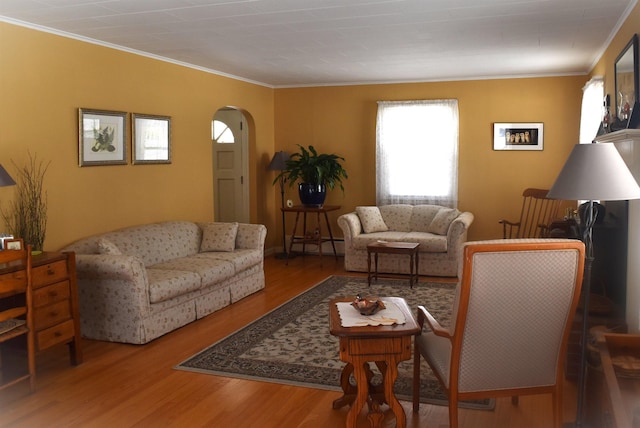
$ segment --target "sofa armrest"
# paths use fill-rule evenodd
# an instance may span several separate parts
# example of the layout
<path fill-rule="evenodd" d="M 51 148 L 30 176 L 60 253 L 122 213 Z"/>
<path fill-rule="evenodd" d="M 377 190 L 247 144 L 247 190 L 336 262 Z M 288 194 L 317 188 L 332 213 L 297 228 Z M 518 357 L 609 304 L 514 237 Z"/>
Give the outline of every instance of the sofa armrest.
<path fill-rule="evenodd" d="M 108 307 L 115 308 L 119 312 L 123 312 L 123 305 L 132 308 L 130 313 L 147 314 L 149 310 L 149 288 L 146 268 L 140 258 L 134 256 L 120 255 L 90 254 L 76 254 L 76 270 L 81 308 L 84 304 L 86 310 L 97 310 L 106 314 L 113 313 Z M 100 305 L 101 309 L 93 308 L 86 308 L 86 305 Z"/>
<path fill-rule="evenodd" d="M 342 229 L 344 238 L 345 246 L 350 247 L 353 239 L 362 233 L 362 227 L 359 216 L 354 212 L 350 213 L 344 214 L 338 217 L 337 222 L 340 228 Z"/>
<path fill-rule="evenodd" d="M 267 231 L 266 226 L 259 224 L 239 223 L 236 239 L 236 248 L 241 249 L 259 249 L 264 250 L 264 244 L 266 239 Z"/>
<path fill-rule="evenodd" d="M 447 251 L 450 255 L 457 256 L 457 252 L 460 250 L 467 239 L 467 232 L 474 219 L 474 215 L 469 212 L 462 212 L 451 224 L 448 230 L 447 237 Z"/>

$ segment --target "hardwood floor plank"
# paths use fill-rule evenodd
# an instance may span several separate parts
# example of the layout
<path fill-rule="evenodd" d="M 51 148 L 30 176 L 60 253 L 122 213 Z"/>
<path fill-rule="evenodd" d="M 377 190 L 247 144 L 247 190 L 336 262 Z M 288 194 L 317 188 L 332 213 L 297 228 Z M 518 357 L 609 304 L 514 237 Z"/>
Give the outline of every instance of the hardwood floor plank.
<path fill-rule="evenodd" d="M 267 285 L 265 289 L 211 315 L 144 345 L 132 345 L 83 340 L 84 363 L 77 367 L 69 366 L 67 349 L 63 347 L 51 348 L 37 357 L 37 392 L 30 395 L 25 384 L 0 392 L 0 427 L 131 427 L 316 428 L 344 426 L 348 408 L 332 410 L 332 401 L 340 396 L 339 392 L 221 377 L 177 370 L 173 367 L 194 354 L 237 330 L 331 275 L 367 276 L 343 271 L 343 261 L 325 256 L 321 267 L 317 255 L 293 258 L 288 264 L 272 257 L 267 258 L 265 272 Z M 551 397 L 543 395 L 521 397 L 519 407 L 512 406 L 510 399 L 498 399 L 496 411 L 460 410 L 460 426 L 478 428 L 492 427 L 545 428 L 551 425 Z M 422 405 L 419 413 L 413 414 L 409 402 L 401 402 L 407 416 L 407 427 L 448 427 L 448 410 L 446 406 Z M 575 413 L 575 387 L 567 382 L 564 415 L 565 422 L 573 420 Z M 384 428 L 396 426 L 393 417 L 388 415 L 383 424 Z M 359 419 L 358 427 L 368 427 L 364 412 Z"/>

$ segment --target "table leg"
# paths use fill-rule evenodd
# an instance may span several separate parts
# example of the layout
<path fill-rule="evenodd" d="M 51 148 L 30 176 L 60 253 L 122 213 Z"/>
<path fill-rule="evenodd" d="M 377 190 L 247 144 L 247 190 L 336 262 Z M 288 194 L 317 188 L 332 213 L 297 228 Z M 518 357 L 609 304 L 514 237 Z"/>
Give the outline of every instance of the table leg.
<path fill-rule="evenodd" d="M 419 253 L 417 249 L 416 248 L 415 257 L 415 276 L 416 274 L 415 280 L 416 285 L 419 281 Z"/>
<path fill-rule="evenodd" d="M 378 252 L 375 252 L 374 256 L 375 262 L 375 268 L 374 279 L 377 283 L 378 279 Z"/>
<path fill-rule="evenodd" d="M 318 212 L 317 215 L 317 222 L 318 234 L 316 243 L 318 247 L 318 249 L 320 260 L 320 264 L 322 268 L 322 236 L 321 221 L 320 212 Z"/>
<path fill-rule="evenodd" d="M 295 220 L 292 234 L 290 239 L 289 250 L 288 254 L 292 254 L 292 249 L 294 242 L 296 234 L 299 219 L 300 213 L 301 212 L 296 212 L 296 216 Z M 287 254 L 286 265 L 288 265 L 288 256 Z"/>
<path fill-rule="evenodd" d="M 370 288 L 372 275 L 371 266 L 371 251 L 369 250 L 367 251 L 368 263 L 368 285 Z"/>
<path fill-rule="evenodd" d="M 334 240 L 328 217 L 326 210 L 324 213 L 325 221 L 328 231 L 332 246 L 334 254 L 334 256 L 338 261 L 338 258 Z"/>
<path fill-rule="evenodd" d="M 306 245 L 307 225 L 307 213 L 306 210 L 303 214 L 303 232 L 302 230 L 303 240 L 302 239 L 303 248 L 302 250 L 303 256 L 306 252 Z"/>
<path fill-rule="evenodd" d="M 350 404 L 354 401 L 357 393 L 357 387 L 350 382 L 350 377 L 354 370 L 352 363 L 347 363 L 343 370 L 341 374 L 340 382 L 343 392 L 343 396 L 333 401 L 333 409 L 337 409 Z"/>
<path fill-rule="evenodd" d="M 347 415 L 346 424 L 346 428 L 356 428 L 357 424 L 357 419 L 364 405 L 368 400 L 369 393 L 368 390 L 368 384 L 367 373 L 364 366 L 368 363 L 356 357 L 353 362 L 354 370 L 354 377 L 356 381 L 357 392 L 356 397 Z"/>
<path fill-rule="evenodd" d="M 397 368 L 399 361 L 392 357 L 387 366 L 384 375 L 384 386 L 385 398 L 387 403 L 394 414 L 396 419 L 396 428 L 406 428 L 406 417 L 404 410 L 393 392 L 393 387 L 398 375 L 398 370 Z"/>
<path fill-rule="evenodd" d="M 414 278 L 414 261 L 415 253 L 411 253 L 410 256 L 410 270 L 409 274 L 410 284 L 410 288 L 413 288 Z"/>

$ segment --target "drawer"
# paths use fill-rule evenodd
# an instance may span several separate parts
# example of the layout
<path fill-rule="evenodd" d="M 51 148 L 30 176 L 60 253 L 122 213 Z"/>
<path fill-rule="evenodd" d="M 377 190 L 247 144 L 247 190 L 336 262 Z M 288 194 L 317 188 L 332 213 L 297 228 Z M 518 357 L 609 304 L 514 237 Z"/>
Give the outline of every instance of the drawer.
<path fill-rule="evenodd" d="M 38 332 L 36 335 L 36 342 L 38 351 L 46 349 L 57 344 L 70 341 L 74 336 L 74 325 L 73 320 L 69 320 L 62 323 Z"/>
<path fill-rule="evenodd" d="M 33 304 L 36 308 L 44 306 L 63 300 L 68 300 L 70 296 L 70 286 L 69 281 L 64 281 L 34 290 L 33 295 Z"/>
<path fill-rule="evenodd" d="M 37 331 L 60 323 L 67 320 L 71 319 L 70 305 L 69 300 L 65 300 L 50 305 L 34 309 L 34 326 Z"/>
<path fill-rule="evenodd" d="M 369 339 L 363 338 L 349 340 L 348 347 L 349 354 L 353 356 L 372 356 L 401 355 L 405 351 L 411 348 L 411 336 L 406 337 L 388 338 L 373 338 Z M 407 342 L 409 346 L 407 347 Z"/>
<path fill-rule="evenodd" d="M 18 270 L 20 271 L 11 272 L 0 275 L 0 295 L 4 293 L 9 291 L 20 290 L 24 291 L 26 288 L 26 272 L 23 270 Z"/>
<path fill-rule="evenodd" d="M 33 268 L 32 273 L 32 281 L 34 289 L 66 279 L 68 276 L 66 260 L 61 260 L 59 261 L 39 266 Z"/>

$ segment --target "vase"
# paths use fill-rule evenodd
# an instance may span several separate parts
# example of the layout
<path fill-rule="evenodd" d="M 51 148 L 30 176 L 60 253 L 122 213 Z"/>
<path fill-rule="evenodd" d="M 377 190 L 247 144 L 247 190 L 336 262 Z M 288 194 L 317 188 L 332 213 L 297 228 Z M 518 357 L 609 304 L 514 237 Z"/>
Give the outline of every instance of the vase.
<path fill-rule="evenodd" d="M 299 197 L 301 202 L 305 207 L 318 208 L 323 206 L 326 195 L 326 184 L 299 183 Z"/>

